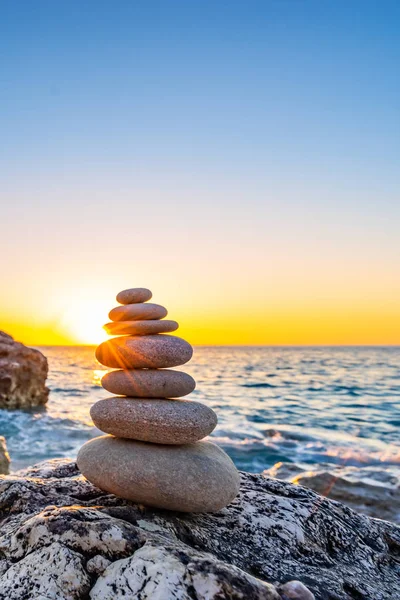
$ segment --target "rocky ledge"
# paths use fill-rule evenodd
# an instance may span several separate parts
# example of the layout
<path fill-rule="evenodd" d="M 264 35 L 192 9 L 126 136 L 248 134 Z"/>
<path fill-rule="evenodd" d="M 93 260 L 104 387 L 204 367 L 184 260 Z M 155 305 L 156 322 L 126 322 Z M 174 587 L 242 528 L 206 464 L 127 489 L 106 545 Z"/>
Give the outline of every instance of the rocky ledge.
<path fill-rule="evenodd" d="M 372 519 L 302 487 L 258 475 L 242 474 L 241 494 L 231 505 L 215 514 L 187 514 L 149 509 L 101 492 L 81 476 L 74 462 L 61 459 L 40 464 L 16 475 L 0 477 L 0 599 L 81 600 L 155 599 L 160 600 L 290 600 L 372 600 L 398 599 L 400 569 L 400 529 L 391 523 Z"/>
<path fill-rule="evenodd" d="M 280 462 L 275 464 L 272 468 L 264 471 L 264 475 L 276 478 L 312 489 L 322 495 L 341 502 L 360 512 L 376 518 L 388 520 L 400 525 L 400 468 L 392 465 L 390 473 L 385 467 L 371 466 L 357 467 L 324 463 L 309 465 L 301 465 L 293 463 Z"/>
<path fill-rule="evenodd" d="M 45 384 L 48 371 L 47 359 L 37 350 L 25 346 L 21 343 L 14 341 L 12 337 L 0 330 L 0 408 L 14 409 L 19 408 L 27 408 L 47 403 L 49 391 Z"/>

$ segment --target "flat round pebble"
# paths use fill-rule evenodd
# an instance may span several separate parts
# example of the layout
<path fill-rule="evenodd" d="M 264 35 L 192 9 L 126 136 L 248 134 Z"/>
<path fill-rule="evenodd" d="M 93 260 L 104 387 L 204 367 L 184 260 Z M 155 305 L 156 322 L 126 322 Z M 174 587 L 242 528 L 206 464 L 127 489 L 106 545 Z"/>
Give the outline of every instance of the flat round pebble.
<path fill-rule="evenodd" d="M 191 444 L 177 446 L 153 444 L 108 436 L 102 436 L 86 442 L 81 448 L 77 458 L 78 466 L 83 475 L 94 485 L 105 491 L 140 504 L 182 512 L 217 512 L 231 502 L 239 492 L 239 475 L 233 463 L 223 450 L 209 442 L 202 441 Z"/>
<path fill-rule="evenodd" d="M 127 369 L 148 368 L 166 368 L 178 366 L 184 364 L 189 361 L 193 354 L 193 350 L 189 343 L 178 337 L 161 334 L 156 335 L 142 336 L 130 336 L 113 338 L 99 345 L 96 350 L 96 357 L 99 362 L 107 367 Z"/>
<path fill-rule="evenodd" d="M 161 319 L 167 316 L 168 312 L 166 308 L 160 305 L 151 303 L 138 303 L 136 304 L 129 304 L 117 307 L 113 309 L 109 312 L 109 317 L 111 321 L 129 321 L 144 320 Z"/>
<path fill-rule="evenodd" d="M 181 371 L 164 369 L 137 369 L 135 370 L 116 370 L 105 374 L 101 381 L 102 386 L 108 391 L 113 394 L 125 396 L 152 398 L 177 398 L 191 393 L 195 388 L 196 384 L 194 379 L 189 375 Z"/>
<path fill-rule="evenodd" d="M 103 327 L 109 335 L 121 335 L 125 334 L 138 335 L 144 335 L 173 332 L 178 329 L 179 326 L 177 322 L 172 320 L 146 320 L 142 321 L 116 321 L 108 323 Z"/>
<path fill-rule="evenodd" d="M 122 291 L 117 294 L 116 299 L 120 304 L 129 304 L 146 302 L 152 298 L 152 292 L 145 288 L 133 288 L 127 289 Z"/>
<path fill-rule="evenodd" d="M 114 397 L 98 401 L 91 408 L 90 413 L 95 426 L 102 431 L 122 438 L 126 438 L 158 444 L 189 444 L 200 440 L 207 436 L 215 429 L 217 422 L 217 416 L 211 408 L 199 402 L 184 400 L 154 399 L 142 399 Z"/>

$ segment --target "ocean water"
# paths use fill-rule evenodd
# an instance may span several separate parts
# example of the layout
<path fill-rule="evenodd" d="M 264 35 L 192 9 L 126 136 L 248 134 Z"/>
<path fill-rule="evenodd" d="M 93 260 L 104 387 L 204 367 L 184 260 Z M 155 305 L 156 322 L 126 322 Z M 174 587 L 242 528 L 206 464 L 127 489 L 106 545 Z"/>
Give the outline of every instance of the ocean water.
<path fill-rule="evenodd" d="M 182 368 L 197 380 L 197 388 L 191 397 L 207 404 L 217 412 L 220 422 L 211 437 L 226 450 L 240 469 L 258 473 L 280 461 L 298 462 L 310 464 L 325 462 L 349 466 L 379 466 L 388 471 L 398 471 L 400 464 L 400 347 L 373 348 L 341 347 L 330 348 L 250 347 L 197 347 L 191 362 Z M 83 442 L 101 433 L 90 422 L 89 407 L 98 400 L 109 395 L 100 385 L 101 376 L 107 371 L 95 360 L 93 347 L 45 347 L 39 349 L 48 357 L 50 397 L 46 407 L 29 411 L 0 411 L 0 434 L 6 438 L 14 470 L 54 457 L 75 457 Z"/>

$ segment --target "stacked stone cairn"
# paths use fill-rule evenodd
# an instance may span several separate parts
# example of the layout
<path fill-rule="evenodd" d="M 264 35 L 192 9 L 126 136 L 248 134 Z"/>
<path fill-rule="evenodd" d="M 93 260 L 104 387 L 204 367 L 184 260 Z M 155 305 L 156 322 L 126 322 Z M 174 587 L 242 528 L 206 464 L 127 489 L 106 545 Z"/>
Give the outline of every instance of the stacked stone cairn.
<path fill-rule="evenodd" d="M 143 287 L 121 291 L 116 298 L 121 305 L 111 310 L 108 317 L 113 321 L 104 326 L 107 332 L 114 337 L 99 345 L 96 351 L 96 358 L 101 364 L 117 370 L 109 371 L 102 379 L 103 387 L 116 396 L 98 401 L 91 409 L 91 416 L 96 426 L 107 434 L 91 440 L 80 449 L 77 462 L 82 474 L 98 488 L 143 505 L 185 512 L 216 512 L 231 502 L 239 492 L 239 475 L 233 463 L 223 450 L 211 442 L 201 440 L 213 431 L 217 423 L 217 416 L 209 407 L 196 401 L 179 398 L 193 392 L 196 382 L 188 374 L 170 368 L 184 364 L 192 358 L 193 349 L 185 340 L 168 334 L 178 329 L 178 322 L 166 320 L 167 310 L 160 305 L 149 303 L 153 293 Z"/>

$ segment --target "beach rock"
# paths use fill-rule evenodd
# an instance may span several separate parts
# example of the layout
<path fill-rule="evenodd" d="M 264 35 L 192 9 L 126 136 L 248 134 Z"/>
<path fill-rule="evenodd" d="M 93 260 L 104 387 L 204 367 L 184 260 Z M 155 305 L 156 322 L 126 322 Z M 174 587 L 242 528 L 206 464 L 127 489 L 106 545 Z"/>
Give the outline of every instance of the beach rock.
<path fill-rule="evenodd" d="M 110 371 L 103 376 L 101 383 L 104 389 L 114 394 L 135 397 L 160 398 L 177 398 L 191 393 L 195 388 L 196 384 L 194 379 L 189 375 L 181 371 L 163 369 L 159 370 L 153 369 L 124 370 Z"/>
<path fill-rule="evenodd" d="M 5 438 L 2 436 L 0 436 L 0 474 L 8 474 L 9 472 L 10 459 L 7 447 Z"/>
<path fill-rule="evenodd" d="M 133 288 L 127 289 L 122 291 L 117 294 L 116 299 L 120 304 L 127 304 L 142 303 L 147 301 L 152 298 L 152 292 L 146 288 Z"/>
<path fill-rule="evenodd" d="M 116 321 L 108 323 L 103 327 L 109 335 L 122 335 L 126 334 L 137 335 L 144 335 L 173 332 L 178 329 L 179 326 L 177 322 L 172 320 L 146 320 L 142 321 Z"/>
<path fill-rule="evenodd" d="M 384 467 L 374 466 L 361 467 L 345 466 L 326 463 L 312 465 L 302 465 L 281 462 L 266 470 L 263 474 L 312 489 L 322 495 L 327 496 L 331 499 L 340 501 L 356 510 L 373 517 L 392 521 L 400 524 L 400 470 L 393 466 L 390 474 Z"/>
<path fill-rule="evenodd" d="M 142 336 L 134 336 L 113 338 L 99 345 L 96 350 L 96 357 L 99 362 L 107 367 L 127 369 L 148 368 L 167 368 L 182 365 L 189 361 L 193 354 L 193 350 L 189 343 L 178 337 L 161 334 L 156 335 Z"/>
<path fill-rule="evenodd" d="M 231 502 L 239 492 L 239 475 L 232 461 L 218 446 L 205 441 L 179 446 L 151 444 L 133 440 L 121 439 L 111 436 L 102 436 L 91 440 L 82 446 L 78 454 L 77 463 L 82 473 L 95 485 L 104 490 L 135 502 L 165 509 L 183 512 L 216 512 Z"/>
<path fill-rule="evenodd" d="M 291 581 L 293 582 L 288 582 L 283 585 L 279 587 L 279 592 L 288 600 L 315 600 L 314 594 L 299 581 Z"/>
<path fill-rule="evenodd" d="M 140 303 L 136 304 L 130 304 L 117 307 L 111 310 L 108 315 L 111 321 L 125 321 L 146 320 L 161 319 L 167 316 L 168 312 L 166 308 L 160 305 L 151 303 Z"/>
<path fill-rule="evenodd" d="M 158 399 L 144 399 L 115 397 L 98 401 L 91 408 L 90 413 L 93 421 L 97 428 L 104 432 L 122 438 L 126 438 L 159 444 L 189 444 L 202 439 L 207 436 L 215 429 L 217 422 L 217 416 L 213 410 L 205 405 L 195 401 Z"/>
<path fill-rule="evenodd" d="M 400 536 L 400 528 L 393 524 L 367 517 L 302 487 L 254 474 L 241 474 L 241 493 L 228 507 L 215 514 L 185 514 L 146 508 L 101 491 L 82 477 L 73 461 L 58 459 L 28 469 L 15 475 L 0 477 L 0 598 L 6 600 L 29 599 L 126 600 L 130 597 L 145 600 L 155 599 L 242 600 L 288 600 L 285 590 L 299 589 L 298 581 L 319 600 L 396 600 L 398 596 Z"/>
<path fill-rule="evenodd" d="M 45 384 L 48 371 L 48 365 L 47 360 L 41 352 L 27 347 L 20 343 L 14 341 L 12 337 L 0 331 L 0 408 L 14 409 L 31 407 L 45 404 L 48 400 L 49 390 Z"/>

